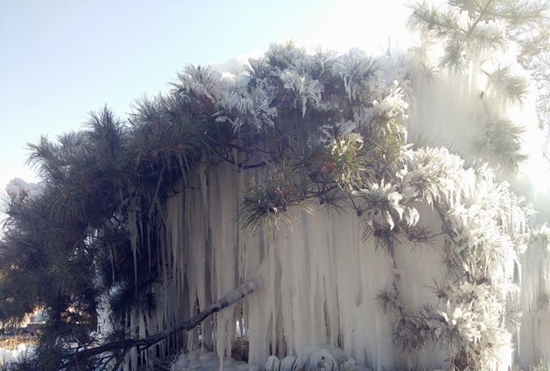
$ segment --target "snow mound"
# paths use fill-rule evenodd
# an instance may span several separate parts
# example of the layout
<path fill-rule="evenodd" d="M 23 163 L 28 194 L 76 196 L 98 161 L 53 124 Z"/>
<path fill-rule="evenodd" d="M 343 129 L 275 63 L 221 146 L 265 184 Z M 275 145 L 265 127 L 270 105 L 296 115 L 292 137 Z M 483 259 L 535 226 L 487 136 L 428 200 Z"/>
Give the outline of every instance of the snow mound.
<path fill-rule="evenodd" d="M 296 358 L 289 355 L 281 360 L 274 356 L 269 357 L 265 365 L 265 371 L 371 371 L 371 369 L 363 367 L 357 365 L 354 359 L 348 357 L 341 349 L 330 346 L 313 346 L 305 347 Z"/>
<path fill-rule="evenodd" d="M 363 367 L 356 365 L 355 360 L 349 357 L 341 350 L 337 348 L 329 346 L 309 346 L 304 348 L 297 357 L 289 356 L 282 359 L 272 355 L 267 360 L 264 367 L 264 371 L 371 371 L 370 368 Z M 260 371 L 257 366 L 240 361 L 237 361 L 232 358 L 226 357 L 220 360 L 215 353 L 196 350 L 186 354 L 182 354 L 172 365 L 170 371 L 212 371 L 216 370 L 231 371 Z"/>
<path fill-rule="evenodd" d="M 258 367 L 241 361 L 237 361 L 232 358 L 228 357 L 223 358 L 221 361 L 215 353 L 209 352 L 205 352 L 202 350 L 196 350 L 186 354 L 182 354 L 171 366 L 170 371 L 211 371 L 215 370 L 232 371 L 259 371 Z"/>
<path fill-rule="evenodd" d="M 11 349 L 0 348 L 0 366 L 8 362 L 13 362 L 18 360 L 21 356 L 27 352 L 31 352 L 34 350 L 34 346 L 30 346 L 22 343 L 23 344 L 18 344 L 16 349 L 10 350 Z"/>

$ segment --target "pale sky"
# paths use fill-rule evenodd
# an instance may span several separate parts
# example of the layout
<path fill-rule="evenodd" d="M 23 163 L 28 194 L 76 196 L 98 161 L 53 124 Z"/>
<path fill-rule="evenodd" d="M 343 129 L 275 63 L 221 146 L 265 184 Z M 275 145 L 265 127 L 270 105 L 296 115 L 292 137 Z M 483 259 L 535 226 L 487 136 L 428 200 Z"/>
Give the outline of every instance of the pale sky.
<path fill-rule="evenodd" d="M 28 181 L 36 181 L 34 173 L 25 163 L 28 153 L 25 144 L 36 142 L 43 133 L 53 140 L 61 133 L 79 129 L 87 119 L 88 113 L 107 105 L 124 119 L 133 100 L 146 95 L 152 96 L 168 90 L 168 84 L 185 65 L 223 63 L 235 58 L 241 59 L 260 54 L 271 44 L 291 39 L 309 48 L 317 46 L 342 52 L 356 46 L 372 54 L 383 53 L 391 35 L 392 45 L 403 44 L 408 40 L 405 25 L 409 11 L 400 0 L 308 0 L 304 1 L 280 0 L 276 1 L 244 0 L 197 1 L 143 0 L 0 0 L 0 191 L 11 178 L 20 177 Z"/>

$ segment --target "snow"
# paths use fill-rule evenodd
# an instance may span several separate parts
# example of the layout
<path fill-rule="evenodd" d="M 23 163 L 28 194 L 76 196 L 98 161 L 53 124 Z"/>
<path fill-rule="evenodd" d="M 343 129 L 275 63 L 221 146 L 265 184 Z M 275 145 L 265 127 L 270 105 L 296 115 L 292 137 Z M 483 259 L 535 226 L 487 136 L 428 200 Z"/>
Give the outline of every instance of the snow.
<path fill-rule="evenodd" d="M 204 352 L 201 350 L 195 350 L 195 351 L 185 354 L 180 355 L 176 361 L 171 366 L 170 371 L 208 371 L 219 370 L 220 360 L 217 355 L 211 352 Z M 257 366 L 251 365 L 241 361 L 236 361 L 230 357 L 226 357 L 221 361 L 224 371 L 258 371 L 259 369 Z"/>
<path fill-rule="evenodd" d="M 10 197 L 12 199 L 21 200 L 27 197 L 31 199 L 38 196 L 43 192 L 43 188 L 40 184 L 30 183 L 25 182 L 22 178 L 13 178 L 6 186 L 6 192 Z"/>
<path fill-rule="evenodd" d="M 23 343 L 22 343 L 18 345 L 16 349 L 11 350 L 3 348 L 0 348 L 0 365 L 5 364 L 3 363 L 14 361 L 18 359 L 25 353 L 29 351 L 32 351 L 33 347 Z"/>
<path fill-rule="evenodd" d="M 280 359 L 273 355 L 268 358 L 264 366 L 264 371 L 371 371 L 370 368 L 361 367 L 356 365 L 354 359 L 350 358 L 340 349 L 329 346 L 308 346 L 302 351 L 297 358 L 290 356 Z M 186 354 L 182 354 L 173 362 L 170 371 L 212 371 L 217 370 L 220 363 L 218 356 L 211 352 L 206 352 L 202 350 L 196 350 Z M 260 367 L 236 360 L 229 357 L 224 357 L 222 361 L 224 371 L 258 371 Z"/>

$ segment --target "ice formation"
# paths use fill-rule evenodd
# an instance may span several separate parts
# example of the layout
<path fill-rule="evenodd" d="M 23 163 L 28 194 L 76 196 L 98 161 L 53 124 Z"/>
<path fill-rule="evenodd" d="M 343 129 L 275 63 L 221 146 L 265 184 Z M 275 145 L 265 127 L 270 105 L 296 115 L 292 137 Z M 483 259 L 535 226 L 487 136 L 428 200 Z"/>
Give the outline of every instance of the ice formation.
<path fill-rule="evenodd" d="M 192 175 L 186 191 L 168 199 L 165 209 L 168 240 L 159 246 L 165 260 L 172 269 L 170 284 L 164 288 L 162 305 L 153 317 L 136 311 L 132 320 L 136 336 L 158 331 L 159 324 L 174 326 L 242 282 L 252 279 L 261 279 L 262 288 L 233 307 L 220 312 L 214 320 L 186 335 L 185 348 L 191 350 L 199 344 L 216 351 L 220 358 L 230 355 L 231 342 L 237 335 L 236 322 L 240 323 L 250 343 L 249 362 L 261 366 L 271 354 L 280 357 L 300 355 L 311 344 L 326 344 L 340 348 L 359 364 L 376 370 L 391 369 L 397 366 L 439 368 L 445 361 L 445 352 L 436 348 L 428 348 L 412 356 L 400 352 L 392 342 L 392 318 L 381 311 L 375 298 L 379 290 L 391 285 L 397 273 L 401 278 L 398 284 L 402 299 L 413 310 L 420 309 L 423 304 L 437 301 L 430 288 L 435 279 L 444 279 L 443 250 L 417 246 L 414 242 L 404 241 L 396 249 L 397 268 L 388 254 L 377 250 L 373 239 L 363 242 L 357 216 L 350 213 L 326 215 L 320 209 L 312 214 L 300 211 L 292 228 L 285 228 L 275 232 L 263 229 L 253 235 L 240 228 L 236 214 L 245 191 L 255 173 L 241 171 L 228 164 L 215 166 L 203 166 Z M 416 208 L 422 216 L 421 223 L 441 231 L 441 217 L 427 204 L 417 204 Z M 444 236 L 440 233 L 433 243 L 436 247 L 444 244 Z M 510 365 L 511 357 L 503 362 Z"/>
<path fill-rule="evenodd" d="M 328 122 L 309 138 L 328 145 L 335 144 L 334 131 L 364 143 L 358 125 L 384 131 L 384 125 L 371 125 L 377 117 L 407 115 L 405 123 L 410 143 L 431 144 L 403 147 L 403 158 L 389 184 L 381 174 L 369 178 L 352 194 L 367 204 L 360 217 L 351 208 L 339 214 L 311 204 L 308 209 L 288 210 L 293 223 L 274 229 L 264 226 L 253 232 L 245 228 L 240 214 L 246 193 L 266 170 L 257 168 L 248 170 L 206 154 L 185 171 L 185 177 L 170 185 L 174 192 L 166 198 L 155 195 L 147 215 L 163 221 L 144 225 L 138 215 L 140 206 L 135 204 L 125 210 L 137 278 L 140 272 L 136 257 L 157 248 L 159 280 L 151 289 L 157 304 L 154 311 L 136 304 L 127 315 L 128 337 L 141 338 L 175 328 L 246 281 L 258 282 L 259 288 L 239 302 L 217 313 L 192 331 L 174 336 L 141 353 L 132 348 L 124 366 L 125 371 L 176 348 L 186 352 L 173 363 L 172 371 L 201 371 L 219 369 L 230 371 L 304 371 L 431 370 L 443 368 L 453 352 L 438 344 L 417 344 L 405 353 L 395 339 L 397 325 L 420 318 L 410 314 L 432 312 L 434 322 L 411 328 L 438 334 L 455 333 L 458 351 L 474 353 L 488 371 L 510 370 L 515 360 L 523 366 L 550 359 L 550 230 L 541 224 L 550 217 L 550 168 L 541 155 L 544 141 L 529 101 L 522 106 L 501 93 L 506 90 L 491 73 L 515 62 L 500 55 L 482 60 L 471 60 L 463 71 L 437 70 L 438 51 L 417 48 L 411 52 L 378 58 L 379 72 L 352 75 L 367 64 L 363 54 L 353 51 L 332 61 L 327 72 L 346 92 L 332 102 L 324 87 L 307 69 L 326 67 L 322 58 L 316 61 L 295 48 L 275 46 L 267 53 L 280 64 L 266 68 L 266 59 L 253 60 L 237 75 L 190 67 L 181 75 L 178 93 L 196 95 L 220 110 L 214 115 L 216 123 L 228 123 L 236 133 L 246 125 L 258 131 L 275 126 L 280 113 L 275 102 L 280 90 L 292 97 L 292 103 L 303 119 L 312 109 L 322 114 L 331 109 L 344 111 L 339 101 L 359 101 L 364 105 L 343 122 Z M 521 137 L 528 160 L 515 169 L 506 168 L 499 157 L 484 148 L 488 128 L 509 121 L 525 129 Z M 421 244 L 403 235 L 394 241 L 391 252 L 383 251 L 375 233 L 363 233 L 364 226 L 384 225 L 375 232 L 393 231 L 398 222 L 427 228 L 433 235 L 429 242 Z M 5 189 L 14 201 L 37 196 L 41 188 L 15 178 Z M 232 342 L 243 336 L 249 341 L 248 363 L 231 360 Z M 513 334 L 505 324 L 509 301 L 523 313 L 519 332 Z M 529 222 L 510 188 L 523 197 L 540 213 Z M 386 313 L 377 299 L 383 291 L 395 301 L 398 314 Z M 448 267 L 454 264 L 460 277 L 453 276 Z M 529 235 L 531 226 L 539 231 Z"/>
<path fill-rule="evenodd" d="M 231 354 L 231 341 L 245 335 L 250 342 L 249 363 L 270 370 L 285 370 L 306 357 L 316 364 L 320 362 L 316 357 L 327 352 L 327 348 L 310 353 L 311 345 L 339 348 L 359 365 L 375 370 L 406 369 L 437 369 L 446 364 L 447 351 L 436 346 L 428 346 L 411 354 L 400 351 L 392 341 L 393 317 L 384 313 L 375 299 L 381 290 L 394 286 L 409 311 L 420 311 L 427 304 L 439 304 L 432 288 L 435 282 L 444 282 L 447 273 L 444 262 L 448 257 L 449 242 L 445 235 L 441 217 L 433 203 L 444 202 L 450 209 L 450 221 L 464 243 L 488 259 L 502 259 L 490 276 L 494 281 L 519 283 L 521 306 L 524 314 L 520 333 L 512 337 L 500 324 L 485 317 L 483 324 L 491 327 L 495 337 L 483 341 L 494 341 L 493 351 L 497 356 L 486 366 L 491 370 L 505 370 L 512 366 L 515 346 L 517 359 L 524 366 L 550 357 L 548 297 L 549 278 L 548 235 L 544 230 L 531 241 L 524 258 L 517 258 L 515 241 L 507 240 L 503 233 L 519 238 L 526 230 L 524 213 L 513 205 L 514 200 L 505 185 L 496 186 L 491 172 L 482 167 L 465 169 L 461 160 L 444 149 L 411 150 L 411 163 L 403 175 L 403 183 L 411 187 L 427 173 L 449 170 L 449 178 L 437 176 L 423 192 L 423 201 L 406 208 L 401 205 L 401 194 L 393 200 L 396 213 L 432 230 L 436 234 L 430 246 L 421 246 L 407 239 L 399 240 L 393 257 L 378 249 L 374 237 L 363 238 L 359 218 L 352 213 L 328 214 L 316 207 L 309 212 L 295 211 L 292 225 L 273 230 L 260 228 L 256 233 L 248 232 L 240 223 L 239 212 L 245 193 L 255 178 L 261 178 L 261 170 L 244 170 L 235 165 L 212 163 L 206 158 L 175 188 L 184 190 L 167 199 L 161 207 L 166 239 L 157 241 L 165 286 L 156 286 L 155 293 L 160 299 L 158 309 L 152 314 L 135 308 L 129 316 L 131 335 L 140 337 L 174 327 L 243 282 L 254 280 L 261 282 L 261 288 L 237 304 L 222 311 L 195 330 L 159 345 L 164 348 L 175 341 L 188 352 L 200 347 L 214 350 L 222 365 L 240 369 L 244 365 L 223 361 Z M 507 117 L 527 117 L 525 138 L 537 137 L 529 111 L 511 107 L 492 89 L 480 66 L 473 65 L 463 73 L 438 72 L 436 79 L 427 72 L 422 55 L 404 55 L 381 60 L 386 79 L 397 81 L 411 101 L 407 124 L 412 142 L 424 136 L 432 145 L 444 145 L 464 156 L 469 163 L 478 157 L 478 143 L 485 121 L 493 119 L 495 111 Z M 529 169 L 541 162 L 536 148 L 531 148 L 531 158 L 516 174 L 497 168 L 497 178 L 510 182 L 516 191 L 538 205 L 544 194 L 540 179 L 530 179 Z M 451 297 L 441 314 L 449 326 L 458 326 L 474 343 L 481 338 L 479 327 L 467 327 L 477 319 L 464 317 L 463 304 Z M 502 285 L 502 292 L 489 292 L 484 282 L 477 285 L 462 285 L 459 290 L 510 298 L 519 294 L 509 285 Z M 315 83 L 288 75 L 285 87 L 292 85 L 306 96 L 317 96 Z M 216 362 L 210 354 L 207 362 L 194 363 L 198 353 L 194 352 L 174 364 L 181 369 L 200 369 Z M 394 189 L 381 185 L 368 191 L 390 196 Z M 324 355 L 328 368 L 346 365 Z M 137 364 L 140 355 L 134 350 L 126 367 Z M 375 101 L 372 110 L 384 110 L 385 101 Z M 481 315 L 497 309 L 480 307 L 474 310 Z M 441 163 L 433 164 L 421 158 L 439 158 Z M 129 222 L 134 226 L 137 220 L 130 213 Z M 493 243 L 494 249 L 476 247 Z M 302 99 L 299 103 L 305 113 L 307 106 Z M 346 85 L 349 95 L 358 93 Z M 150 235 L 151 231 L 139 229 L 143 234 Z"/>
<path fill-rule="evenodd" d="M 222 360 L 214 353 L 199 349 L 189 353 L 180 355 L 172 364 L 170 371 L 209 371 L 218 369 L 221 365 L 224 371 L 258 371 L 259 367 L 240 361 L 236 361 L 229 357 L 224 357 Z"/>
<path fill-rule="evenodd" d="M 498 165 L 499 159 L 486 158 L 496 169 L 499 179 L 508 182 L 516 193 L 525 199 L 525 203 L 534 209 L 535 213 L 531 218 L 532 225 L 535 229 L 543 226 L 540 233 L 536 233 L 523 257 L 517 262 L 520 270 L 520 308 L 522 315 L 521 329 L 516 341 L 517 361 L 524 367 L 542 360 L 550 360 L 550 313 L 548 302 L 549 285 L 548 274 L 550 267 L 548 257 L 549 241 L 547 237 L 548 229 L 544 226 L 550 219 L 550 183 L 550 168 L 548 162 L 544 157 L 545 133 L 538 126 L 533 104 L 529 102 L 522 105 L 511 104 L 491 86 L 491 82 L 483 71 L 507 63 L 520 69 L 509 55 L 498 54 L 494 59 L 478 63 L 471 63 L 469 68 L 461 73 L 438 72 L 435 77 L 426 72 L 426 68 L 417 68 L 411 77 L 411 83 L 415 98 L 408 129 L 413 138 L 422 138 L 433 144 L 446 146 L 467 159 L 474 159 L 480 155 L 479 141 L 485 123 L 498 117 L 506 117 L 523 129 L 522 142 L 522 150 L 529 158 L 520 165 L 516 172 L 510 172 Z M 423 63 L 434 64 L 433 55 L 427 54 Z"/>
<path fill-rule="evenodd" d="M 264 371 L 371 371 L 371 369 L 355 365 L 355 359 L 350 358 L 340 349 L 329 346 L 310 346 L 303 349 L 300 353 L 298 357 L 288 356 L 281 359 L 275 356 L 270 356 L 263 367 Z M 260 367 L 240 361 L 236 361 L 230 357 L 225 357 L 220 360 L 216 354 L 206 351 L 202 349 L 198 349 L 188 353 L 180 355 L 173 363 L 171 367 L 171 371 L 210 371 L 216 369 L 223 364 L 223 371 L 258 371 Z"/>

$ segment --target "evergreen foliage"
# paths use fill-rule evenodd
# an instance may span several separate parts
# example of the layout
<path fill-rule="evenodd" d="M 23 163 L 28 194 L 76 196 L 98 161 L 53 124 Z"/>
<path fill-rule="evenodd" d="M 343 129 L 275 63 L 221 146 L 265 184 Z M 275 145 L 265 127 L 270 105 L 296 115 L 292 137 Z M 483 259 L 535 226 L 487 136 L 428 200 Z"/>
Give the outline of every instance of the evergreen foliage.
<path fill-rule="evenodd" d="M 155 307 L 154 283 L 165 278 L 160 276 L 162 260 L 155 247 L 165 236 L 155 235 L 163 226 L 162 206 L 165 198 L 183 190 L 174 187 L 198 161 L 229 162 L 242 169 L 263 168 L 261 177 L 246 198 L 242 212 L 246 225 L 255 226 L 270 220 L 276 223 L 294 207 L 314 201 L 337 207 L 350 200 L 360 215 L 364 206 L 355 205 L 356 192 L 372 188 L 384 177 L 396 173 L 406 149 L 402 115 L 406 106 L 399 87 L 387 84 L 376 72 L 376 61 L 354 52 L 341 57 L 322 52 L 312 56 L 289 44 L 271 47 L 264 60 L 252 61 L 250 67 L 232 81 L 222 78 L 221 74 L 207 67 L 189 67 L 179 76 L 170 95 L 139 101 L 127 123 L 122 123 L 107 109 L 93 114 L 84 130 L 59 137 L 56 143 L 43 137 L 38 144 L 31 145 L 31 162 L 43 177 L 43 193 L 35 197 L 12 198 L 9 202 L 5 241 L 2 246 L 2 289 L 7 299 L 0 306 L 3 321 L 17 320 L 38 307 L 43 308 L 50 314 L 49 331 L 42 338 L 37 367 L 41 369 L 75 368 L 61 358 L 72 350 L 100 341 L 92 336 L 96 325 L 96 311 L 106 296 L 113 314 L 114 336 L 124 336 L 126 313 L 137 306 L 153 311 Z M 94 366 L 99 360 L 88 360 Z M 43 356 L 42 349 L 52 356 Z"/>
<path fill-rule="evenodd" d="M 443 46 L 438 67 L 447 68 L 457 73 L 467 70 L 473 65 L 480 66 L 488 80 L 488 88 L 503 97 L 504 103 L 522 105 L 527 96 L 529 84 L 525 76 L 517 74 L 510 61 L 494 61 L 495 55 L 500 55 L 509 49 L 511 43 L 516 43 L 521 47 L 517 60 L 520 64 L 534 73 L 534 80 L 539 91 L 538 112 L 542 124 L 546 123 L 548 111 L 544 109 L 548 102 L 544 77 L 548 65 L 544 60 L 544 50 L 539 44 L 544 38 L 547 21 L 548 3 L 544 1 L 526 1 L 518 0 L 510 1 L 476 0 L 457 1 L 451 0 L 448 4 L 436 7 L 423 2 L 411 6 L 413 12 L 409 20 L 409 26 L 421 32 L 429 44 Z M 485 159 L 493 163 L 495 158 L 500 159 L 504 168 L 515 169 L 527 158 L 520 151 L 520 132 L 509 122 L 498 118 L 486 124 L 485 135 L 480 146 L 487 154 Z M 488 112 L 493 116 L 498 116 L 498 112 Z M 491 70 L 485 71 L 486 66 L 493 66 Z M 498 127 L 499 123 L 504 123 L 503 127 Z"/>

